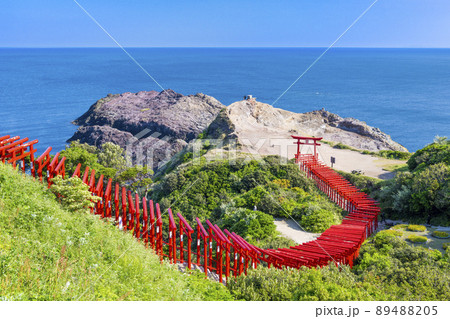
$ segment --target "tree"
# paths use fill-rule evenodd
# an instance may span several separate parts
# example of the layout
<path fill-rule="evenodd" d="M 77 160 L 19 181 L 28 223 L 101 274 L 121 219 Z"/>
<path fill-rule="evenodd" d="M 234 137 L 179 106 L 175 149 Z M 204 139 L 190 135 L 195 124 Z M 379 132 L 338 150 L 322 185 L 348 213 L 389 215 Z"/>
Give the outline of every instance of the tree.
<path fill-rule="evenodd" d="M 436 136 L 434 140 L 434 143 L 442 145 L 448 144 L 450 142 L 447 138 L 447 137 Z"/>
<path fill-rule="evenodd" d="M 126 169 L 126 162 L 125 153 L 123 149 L 118 145 L 108 142 L 103 144 L 101 150 L 98 155 L 98 162 L 103 166 L 109 168 L 113 168 L 120 172 Z"/>
<path fill-rule="evenodd" d="M 450 141 L 445 138 L 439 138 L 436 142 L 429 145 L 415 152 L 407 162 L 410 171 L 415 171 L 420 170 L 428 166 L 439 163 L 444 163 L 450 166 Z"/>
<path fill-rule="evenodd" d="M 87 144 L 82 144 L 78 141 L 74 141 L 69 144 L 71 145 L 66 146 L 65 150 L 61 151 L 60 156 L 62 157 L 66 157 L 65 164 L 66 171 L 71 174 L 73 173 L 77 165 L 80 163 L 82 164 L 82 169 L 83 171 L 87 165 L 91 168 L 97 168 L 98 164 L 97 148 L 95 146 L 91 146 Z"/>
<path fill-rule="evenodd" d="M 450 178 L 450 168 L 446 165 L 442 163 L 438 164 L 432 165 L 415 174 L 411 188 L 412 194 L 411 199 L 412 209 L 417 212 L 423 212 L 427 218 L 427 222 L 430 222 L 431 217 L 440 213 L 444 213 L 450 209 L 450 202 L 448 202 L 448 196 L 440 190 L 444 189 L 448 189 Z M 442 212 L 439 208 L 443 209 Z"/>
<path fill-rule="evenodd" d="M 408 161 L 409 172 L 399 172 L 393 180 L 384 182 L 379 195 L 382 210 L 387 217 L 396 219 L 400 218 L 412 222 L 425 223 L 425 222 L 444 226 L 450 224 L 450 142 L 446 138 L 437 137 L 434 143 L 430 144 L 414 153 Z"/>
<path fill-rule="evenodd" d="M 153 174 L 153 171 L 146 166 L 135 165 L 137 166 L 130 167 L 121 172 L 117 178 L 118 181 L 128 186 L 132 190 L 136 191 L 144 189 L 147 190 L 148 186 L 152 183 L 152 179 L 150 178 Z"/>

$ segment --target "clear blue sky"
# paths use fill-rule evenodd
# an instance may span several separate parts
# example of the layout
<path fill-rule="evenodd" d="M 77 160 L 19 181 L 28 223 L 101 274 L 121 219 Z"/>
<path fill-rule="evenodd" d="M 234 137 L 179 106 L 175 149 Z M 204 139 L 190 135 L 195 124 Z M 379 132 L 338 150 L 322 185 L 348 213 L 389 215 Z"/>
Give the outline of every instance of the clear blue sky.
<path fill-rule="evenodd" d="M 375 0 L 208 0 L 78 0 L 123 46 L 134 47 L 279 47 L 328 46 Z M 2 3 L 0 13 L 0 47 L 114 47 L 115 43 L 71 0 L 7 0 Z M 380 0 L 341 40 L 336 46 L 367 47 L 450 47 L 450 0 Z"/>

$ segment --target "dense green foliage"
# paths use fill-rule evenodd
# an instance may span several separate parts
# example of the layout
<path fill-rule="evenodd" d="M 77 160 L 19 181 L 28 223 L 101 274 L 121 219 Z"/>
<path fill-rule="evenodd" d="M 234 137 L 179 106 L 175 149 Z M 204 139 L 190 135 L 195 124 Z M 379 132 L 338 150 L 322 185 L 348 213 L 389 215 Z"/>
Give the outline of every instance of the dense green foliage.
<path fill-rule="evenodd" d="M 265 214 L 259 211 L 254 211 L 244 208 L 237 208 L 233 209 L 226 205 L 222 205 L 220 209 L 219 208 L 221 218 L 218 222 L 221 228 L 225 228 L 232 232 L 239 234 L 244 234 L 251 241 L 271 238 L 274 236 L 276 227 L 273 222 L 273 217 L 267 214 Z"/>
<path fill-rule="evenodd" d="M 440 251 L 427 249 L 420 247 L 410 246 L 403 240 L 386 232 L 381 232 L 363 244 L 360 252 L 361 254 L 354 271 L 363 279 L 373 281 L 374 284 L 381 284 L 384 288 L 390 299 L 403 300 L 448 300 L 450 297 L 450 263 L 448 252 L 443 256 Z"/>
<path fill-rule="evenodd" d="M 249 271 L 248 276 L 239 277 L 235 280 L 230 281 L 228 288 L 237 299 L 250 300 L 383 300 L 448 300 L 450 296 L 450 266 L 448 254 L 444 256 L 438 251 L 425 249 L 421 247 L 412 247 L 398 237 L 394 232 L 382 231 L 364 244 L 354 269 L 342 265 L 339 270 L 334 264 L 327 267 L 314 269 L 303 268 L 299 270 L 284 270 L 261 268 Z"/>
<path fill-rule="evenodd" d="M 165 176 L 153 189 L 152 197 L 160 203 L 165 210 L 170 206 L 173 210 L 181 212 L 188 220 L 194 221 L 196 216 L 203 220 L 209 218 L 212 222 L 216 222 L 221 226 L 233 228 L 236 232 L 250 240 L 273 239 L 275 231 L 273 224 L 273 217 L 287 217 L 291 216 L 299 221 L 306 230 L 320 232 L 339 222 L 341 217 L 340 210 L 325 196 L 319 193 L 312 182 L 293 163 L 281 164 L 281 158 L 274 156 L 268 156 L 261 161 L 238 159 L 233 162 L 229 161 L 217 161 L 209 163 L 204 162 L 199 165 L 187 165 Z"/>
<path fill-rule="evenodd" d="M 408 161 L 409 172 L 399 172 L 394 179 L 388 182 L 383 186 L 379 196 L 383 210 L 387 217 L 394 219 L 402 219 L 419 223 L 429 223 L 437 225 L 450 225 L 450 141 L 442 137 L 435 142 L 414 153 Z"/>
<path fill-rule="evenodd" d="M 445 138 L 437 138 L 435 142 L 415 152 L 408 161 L 407 163 L 409 167 L 410 171 L 419 171 L 424 168 L 428 167 L 435 164 L 442 163 L 446 164 L 447 166 L 450 165 L 450 141 Z"/>
<path fill-rule="evenodd" d="M 99 148 L 84 143 L 84 144 L 74 141 L 61 152 L 61 155 L 66 157 L 65 165 L 68 175 L 72 175 L 77 165 L 81 162 L 81 174 L 83 174 L 86 166 L 95 170 L 97 179 L 101 175 L 105 175 L 106 179 L 110 178 L 134 191 L 140 190 L 145 191 L 152 182 L 151 176 L 153 175 L 153 171 L 146 166 L 127 166 L 127 159 L 124 151 L 121 147 L 110 142 L 105 143 Z"/>
<path fill-rule="evenodd" d="M 46 190 L 44 186 L 30 178 L 14 172 L 12 168 L 0 163 L 0 288 L 2 300 L 230 300 L 231 296 L 223 285 L 204 279 L 204 275 L 197 271 L 191 275 L 179 272 L 177 268 L 168 264 L 160 264 L 159 258 L 129 234 L 121 232 L 117 228 L 93 215 L 84 213 L 76 213 L 61 208 L 55 195 Z"/>
<path fill-rule="evenodd" d="M 64 150 L 60 152 L 61 157 L 66 157 L 65 164 L 66 172 L 71 175 L 75 170 L 76 166 L 80 163 L 82 164 L 81 169 L 81 173 L 84 173 L 86 166 L 88 166 L 96 171 L 97 177 L 103 174 L 106 178 L 111 178 L 115 177 L 118 168 L 105 166 L 99 162 L 99 155 L 104 159 L 104 163 L 108 163 L 117 162 L 119 158 L 123 157 L 123 163 L 125 163 L 125 159 L 122 155 L 123 151 L 114 155 L 118 158 L 114 161 L 106 159 L 108 153 L 109 156 L 114 149 L 115 144 L 110 143 L 106 143 L 104 147 L 106 151 L 105 155 L 100 155 L 101 152 L 97 147 L 86 144 L 82 144 L 77 141 L 75 141 L 68 145 Z"/>
<path fill-rule="evenodd" d="M 407 171 L 398 171 L 395 178 L 385 181 L 365 176 L 337 171 L 344 177 L 357 187 L 379 201 L 381 205 L 383 218 L 399 219 L 415 223 L 428 223 L 445 226 L 450 226 L 450 142 L 445 138 L 438 138 L 435 142 L 414 153 L 408 161 Z"/>
<path fill-rule="evenodd" d="M 234 280 L 230 280 L 228 287 L 237 300 L 267 301 L 305 300 L 314 301 L 372 300 L 372 298 L 385 299 L 385 295 L 369 284 L 361 282 L 357 282 L 357 278 L 350 270 L 348 266 L 344 266 L 342 270 L 332 265 L 322 268 L 310 268 L 303 267 L 299 270 L 282 270 L 262 267 L 249 271 L 247 276 L 241 276 Z"/>

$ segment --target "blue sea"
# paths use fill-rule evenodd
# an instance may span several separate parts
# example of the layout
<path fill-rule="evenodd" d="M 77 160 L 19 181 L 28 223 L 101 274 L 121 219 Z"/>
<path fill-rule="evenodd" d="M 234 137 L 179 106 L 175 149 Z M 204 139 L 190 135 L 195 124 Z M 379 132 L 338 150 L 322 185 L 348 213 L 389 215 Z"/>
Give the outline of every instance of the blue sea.
<path fill-rule="evenodd" d="M 353 117 L 379 128 L 413 152 L 433 141 L 435 136 L 450 136 L 450 49 L 354 49 L 334 48 L 329 51 L 303 78 L 276 103 L 276 107 L 296 112 L 305 112 L 323 108 L 344 117 Z M 65 48 L 61 49 L 0 49 L 0 135 L 10 134 L 39 139 L 39 150 L 43 151 L 49 145 L 56 151 L 61 150 L 77 128 L 70 122 L 86 111 L 94 102 L 110 93 L 135 92 L 145 90 L 161 90 L 120 48 Z M 165 89 L 169 88 L 186 95 L 201 92 L 214 97 L 227 106 L 246 95 L 251 94 L 260 101 L 272 104 L 292 83 L 325 49 L 318 48 L 129 48 L 130 53 Z"/>

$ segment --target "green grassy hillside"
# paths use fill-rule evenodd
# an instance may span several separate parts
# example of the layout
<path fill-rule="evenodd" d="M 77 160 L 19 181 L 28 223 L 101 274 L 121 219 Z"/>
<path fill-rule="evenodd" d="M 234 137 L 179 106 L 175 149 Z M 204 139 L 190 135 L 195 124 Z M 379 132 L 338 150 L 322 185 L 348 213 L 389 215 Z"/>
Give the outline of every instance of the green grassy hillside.
<path fill-rule="evenodd" d="M 72 213 L 61 208 L 54 195 L 33 179 L 15 172 L 11 167 L 0 164 L 0 300 L 229 300 L 230 295 L 227 289 L 221 284 L 207 280 L 199 273 L 188 275 L 180 272 L 173 266 L 159 263 L 158 257 L 131 236 L 120 231 L 113 226 L 92 215 Z"/>

